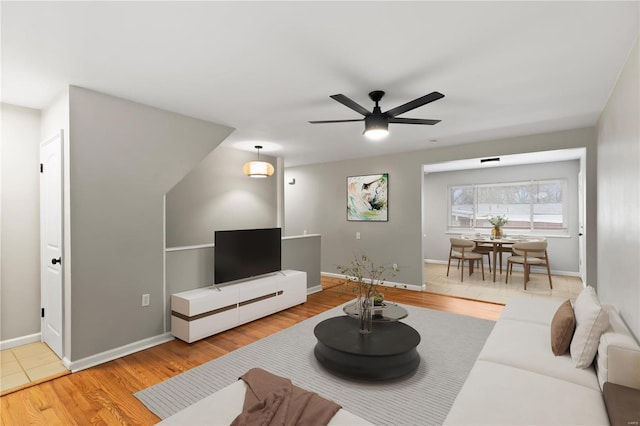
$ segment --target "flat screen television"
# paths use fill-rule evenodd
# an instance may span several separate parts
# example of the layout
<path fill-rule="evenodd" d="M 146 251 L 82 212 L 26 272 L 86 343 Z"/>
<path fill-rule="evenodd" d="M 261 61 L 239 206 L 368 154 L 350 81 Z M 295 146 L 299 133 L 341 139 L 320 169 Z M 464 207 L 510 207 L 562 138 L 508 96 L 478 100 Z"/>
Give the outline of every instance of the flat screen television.
<path fill-rule="evenodd" d="M 219 284 L 248 278 L 275 272 L 281 270 L 281 228 L 266 228 L 263 229 L 227 230 L 214 232 L 214 283 Z"/>

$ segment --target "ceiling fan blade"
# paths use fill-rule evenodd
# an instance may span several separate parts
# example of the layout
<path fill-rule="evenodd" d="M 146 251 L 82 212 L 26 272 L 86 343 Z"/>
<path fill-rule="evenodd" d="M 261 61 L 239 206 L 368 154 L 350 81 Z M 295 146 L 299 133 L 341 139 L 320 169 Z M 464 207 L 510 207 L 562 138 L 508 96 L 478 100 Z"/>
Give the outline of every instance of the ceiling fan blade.
<path fill-rule="evenodd" d="M 330 97 L 362 115 L 366 116 L 371 114 L 371 112 L 343 94 L 338 94 L 332 95 Z"/>
<path fill-rule="evenodd" d="M 391 117 L 393 118 L 389 118 L 388 122 L 391 123 L 412 124 L 433 125 L 438 123 L 442 120 L 427 119 L 423 119 L 403 118 L 399 118 Z"/>
<path fill-rule="evenodd" d="M 444 97 L 444 95 L 438 92 L 433 92 L 429 94 L 421 97 L 385 112 L 389 117 L 394 117 L 434 101 L 440 99 Z"/>
<path fill-rule="evenodd" d="M 314 121 L 310 121 L 308 122 L 312 124 L 331 123 L 336 123 L 349 122 L 353 122 L 364 121 L 364 119 L 350 119 L 346 120 L 334 120 Z"/>

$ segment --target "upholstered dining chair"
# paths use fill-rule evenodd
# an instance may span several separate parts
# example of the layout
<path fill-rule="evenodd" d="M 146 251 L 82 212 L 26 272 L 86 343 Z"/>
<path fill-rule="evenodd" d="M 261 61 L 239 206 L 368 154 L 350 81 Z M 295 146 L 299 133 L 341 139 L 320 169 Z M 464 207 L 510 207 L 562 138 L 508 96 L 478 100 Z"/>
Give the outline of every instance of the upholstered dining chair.
<path fill-rule="evenodd" d="M 514 254 L 507 259 L 507 267 L 505 283 L 508 283 L 509 276 L 512 272 L 514 263 L 523 265 L 524 273 L 524 289 L 526 290 L 529 279 L 530 271 L 531 266 L 546 267 L 550 288 L 553 289 L 548 257 L 547 248 L 548 244 L 546 240 L 544 241 L 520 242 L 513 244 L 512 249 Z"/>
<path fill-rule="evenodd" d="M 493 251 L 493 246 L 491 245 L 484 244 L 480 243 L 476 243 L 476 246 L 474 250 L 475 253 L 478 253 L 484 256 L 487 256 L 488 264 L 489 268 L 489 272 L 492 272 L 491 257 L 492 259 Z"/>
<path fill-rule="evenodd" d="M 471 273 L 474 262 L 479 262 L 481 266 L 483 281 L 484 279 L 484 272 L 483 255 L 473 251 L 476 246 L 476 242 L 460 238 L 450 238 L 450 243 L 451 243 L 448 263 L 447 272 L 448 277 L 452 258 L 460 260 L 461 270 L 461 282 L 463 282 L 464 274 L 464 264 L 467 259 L 469 262 L 469 269 Z"/>

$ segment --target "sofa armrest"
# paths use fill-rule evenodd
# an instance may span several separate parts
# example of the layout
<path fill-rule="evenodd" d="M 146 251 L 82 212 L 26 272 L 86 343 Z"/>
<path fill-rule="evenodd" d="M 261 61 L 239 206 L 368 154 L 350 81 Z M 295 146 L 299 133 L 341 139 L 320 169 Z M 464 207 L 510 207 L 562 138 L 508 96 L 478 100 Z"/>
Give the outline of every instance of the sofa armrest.
<path fill-rule="evenodd" d="M 619 426 L 638 425 L 640 421 L 640 404 L 637 403 L 640 401 L 640 389 L 635 389 L 607 382 L 604 385 L 603 395 L 609 419 L 612 426 Z"/>
<path fill-rule="evenodd" d="M 609 316 L 609 326 L 601 336 L 595 361 L 598 378 L 601 388 L 604 389 L 604 384 L 608 382 L 637 389 L 640 389 L 640 347 L 637 343 L 624 322 L 613 306 L 604 306 Z"/>

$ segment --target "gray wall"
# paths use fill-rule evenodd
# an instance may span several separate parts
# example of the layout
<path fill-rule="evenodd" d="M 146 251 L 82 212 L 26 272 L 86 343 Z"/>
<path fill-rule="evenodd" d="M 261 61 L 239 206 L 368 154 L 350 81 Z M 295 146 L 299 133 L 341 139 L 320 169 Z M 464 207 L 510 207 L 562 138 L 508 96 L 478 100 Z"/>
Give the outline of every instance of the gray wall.
<path fill-rule="evenodd" d="M 248 178 L 241 169 L 246 162 L 257 158 L 257 152 L 248 152 L 219 146 L 213 151 L 191 172 L 168 192 L 166 199 L 166 219 L 167 247 L 186 246 L 213 243 L 213 231 L 220 230 L 277 227 L 277 175 L 264 179 Z M 262 155 L 259 157 L 276 165 L 276 158 Z M 283 171 L 276 169 L 276 174 Z"/>
<path fill-rule="evenodd" d="M 418 266 L 421 248 L 411 243 L 413 230 L 406 224 L 418 222 L 418 238 L 420 234 L 420 168 L 414 168 L 414 186 L 410 181 L 412 163 L 410 155 L 390 156 L 290 168 L 285 170 L 285 183 L 295 178 L 295 185 L 285 185 L 285 213 L 286 235 L 299 235 L 305 232 L 323 235 L 321 272 L 338 273 L 336 266 L 348 264 L 354 255 L 363 250 L 376 264 L 399 264 L 400 272 L 391 280 L 395 282 L 420 285 L 420 271 Z M 389 197 L 388 222 L 348 222 L 346 207 L 346 177 L 389 172 Z M 360 240 L 356 240 L 356 232 L 360 232 Z"/>
<path fill-rule="evenodd" d="M 167 329 L 169 332 L 171 327 L 170 322 L 171 313 L 170 304 L 171 294 L 203 287 L 211 286 L 213 284 L 214 268 L 214 247 L 200 247 L 199 248 L 172 250 L 166 252 L 166 302 L 167 310 L 165 314 Z"/>
<path fill-rule="evenodd" d="M 304 232 L 322 234 L 322 272 L 337 273 L 336 265 L 347 263 L 355 251 L 363 250 L 378 263 L 399 263 L 400 271 L 392 281 L 418 286 L 422 283 L 422 201 L 421 192 L 423 176 L 422 165 L 452 160 L 581 147 L 587 147 L 587 192 L 586 201 L 587 277 L 595 277 L 596 267 L 596 220 L 596 133 L 594 128 L 579 129 L 424 150 L 415 152 L 329 163 L 287 168 L 285 172 L 285 183 L 296 178 L 296 185 L 285 185 L 285 213 L 286 235 L 296 235 Z M 389 222 L 347 222 L 346 217 L 346 176 L 373 174 L 389 172 Z M 361 239 L 356 241 L 355 232 L 361 232 Z"/>
<path fill-rule="evenodd" d="M 166 191 L 166 246 L 212 244 L 214 230 L 278 226 L 281 221 L 280 203 L 283 168 L 276 165 L 276 176 L 269 179 L 249 179 L 241 171 L 243 163 L 256 158 L 256 153 L 215 146 L 231 132 L 229 128 L 193 119 L 76 87 L 69 87 L 42 112 L 3 105 L 3 243 L 5 261 L 2 265 L 2 340 L 40 333 L 39 232 L 39 141 L 64 130 L 65 184 L 65 243 L 68 251 L 64 261 L 65 275 L 65 358 L 74 361 L 169 331 L 163 324 L 169 315 L 168 299 L 171 293 L 211 284 L 214 251 L 212 247 L 166 253 L 166 292 L 163 286 L 163 197 Z M 301 240 L 283 241 L 283 267 L 308 271 L 308 287 L 320 286 L 320 236 L 307 236 Z M 139 303 L 142 293 L 151 294 L 151 306 L 143 309 Z M 275 164 L 281 159 L 260 155 Z M 23 197 L 19 206 L 14 196 Z M 21 179 L 28 170 L 31 178 Z M 16 209 L 29 208 L 16 214 Z"/>
<path fill-rule="evenodd" d="M 282 162 L 278 158 L 260 155 L 266 160 L 271 162 L 276 168 L 275 175 L 267 179 L 250 179 L 242 171 L 243 163 L 256 158 L 256 154 L 225 147 L 218 147 L 211 153 L 167 194 L 166 202 L 167 254 L 166 258 L 167 284 L 167 303 L 172 293 L 208 286 L 213 284 L 215 248 L 198 246 L 213 244 L 213 231 L 219 230 L 275 227 L 279 226 L 281 213 L 280 200 L 282 181 Z M 284 238 L 282 242 L 282 268 L 307 271 L 307 288 L 320 287 L 320 236 L 302 235 L 296 238 Z"/>
<path fill-rule="evenodd" d="M 39 185 L 39 173 L 40 111 L 6 104 L 1 104 L 2 129 L 1 140 L 1 193 L 0 210 L 1 222 L 0 231 L 1 253 L 0 300 L 0 342 L 40 332 L 40 260 Z"/>
<path fill-rule="evenodd" d="M 77 87 L 71 87 L 69 93 L 70 117 L 70 183 L 71 245 L 67 247 L 71 262 L 71 306 L 66 306 L 71 312 L 71 353 L 65 355 L 73 361 L 163 333 L 164 255 L 164 195 L 214 148 L 232 132 L 231 128 L 165 111 Z M 141 308 L 141 296 L 144 292 L 150 294 L 150 306 Z"/>
<path fill-rule="evenodd" d="M 637 40 L 632 50 L 598 123 L 598 294 L 602 301 L 616 306 L 636 337 L 640 340 L 640 158 L 640 133 L 639 129 L 640 105 L 640 75 L 639 64 L 640 48 Z"/>
<path fill-rule="evenodd" d="M 214 283 L 214 258 L 215 252 L 214 247 L 210 247 L 197 247 L 186 249 L 169 249 L 166 254 L 166 259 L 167 301 L 170 301 L 170 294 L 210 286 Z M 170 315 L 170 308 L 168 312 Z"/>
<path fill-rule="evenodd" d="M 282 269 L 285 270 L 289 269 L 293 270 L 304 271 L 307 273 L 307 288 L 316 288 L 321 286 L 321 271 L 320 267 L 321 251 L 321 235 L 305 235 L 307 236 L 289 237 L 283 238 L 282 245 Z"/>
<path fill-rule="evenodd" d="M 552 259 L 550 263 L 554 272 L 579 274 L 578 226 L 578 184 L 579 160 L 539 164 L 525 165 L 433 173 L 425 174 L 423 191 L 424 203 L 423 229 L 425 234 L 424 255 L 426 259 L 447 262 L 449 252 L 449 238 L 464 232 L 464 230 L 448 233 L 448 191 L 450 185 L 478 184 L 487 183 L 527 181 L 534 179 L 566 179 L 568 191 L 565 195 L 568 236 L 547 236 L 549 245 L 549 254 Z M 506 233 L 511 233 L 507 226 Z"/>

